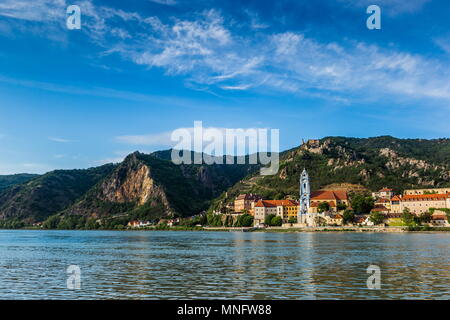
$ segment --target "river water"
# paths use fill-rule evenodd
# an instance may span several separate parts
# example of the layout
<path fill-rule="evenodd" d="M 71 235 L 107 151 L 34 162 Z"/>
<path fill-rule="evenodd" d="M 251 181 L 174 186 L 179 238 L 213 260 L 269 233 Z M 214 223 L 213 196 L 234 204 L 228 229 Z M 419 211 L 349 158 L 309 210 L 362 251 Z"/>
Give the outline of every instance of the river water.
<path fill-rule="evenodd" d="M 0 299 L 281 299 L 450 299 L 450 233 L 304 233 L 137 231 L 54 231 L 0 230 Z M 372 275 L 366 272 L 369 265 L 380 267 L 380 290 L 367 288 L 367 278 Z M 71 264 L 80 267 L 80 289 L 69 289 L 66 281 L 75 278 L 66 271 Z M 69 287 L 76 282 L 69 281 Z"/>

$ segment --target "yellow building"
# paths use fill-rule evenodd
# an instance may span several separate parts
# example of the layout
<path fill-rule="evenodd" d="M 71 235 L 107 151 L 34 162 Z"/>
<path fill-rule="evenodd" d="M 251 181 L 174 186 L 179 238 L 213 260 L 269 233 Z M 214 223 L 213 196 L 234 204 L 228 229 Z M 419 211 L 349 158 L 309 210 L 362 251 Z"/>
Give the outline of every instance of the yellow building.
<path fill-rule="evenodd" d="M 379 206 L 379 207 L 383 206 L 384 207 L 390 211 L 391 209 L 391 198 L 389 199 L 384 198 L 380 198 L 374 202 L 375 206 Z"/>
<path fill-rule="evenodd" d="M 399 196 L 395 196 L 391 198 L 390 203 L 390 213 L 392 213 L 397 214 L 402 213 L 401 200 Z"/>
<path fill-rule="evenodd" d="M 255 225 L 262 224 L 268 215 L 273 214 L 281 217 L 283 222 L 286 223 L 292 218 L 296 219 L 298 214 L 299 206 L 298 202 L 293 200 L 260 200 L 255 204 L 254 209 L 255 214 L 254 217 L 254 221 Z"/>

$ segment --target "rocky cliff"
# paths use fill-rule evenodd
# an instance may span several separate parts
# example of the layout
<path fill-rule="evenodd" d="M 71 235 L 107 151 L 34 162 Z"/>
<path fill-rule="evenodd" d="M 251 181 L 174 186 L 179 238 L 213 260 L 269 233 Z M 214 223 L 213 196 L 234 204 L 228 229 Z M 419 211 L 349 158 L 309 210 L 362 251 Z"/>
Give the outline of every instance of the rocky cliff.
<path fill-rule="evenodd" d="M 257 169 L 257 166 L 246 165 L 237 167 L 222 165 L 176 165 L 166 158 L 167 153 L 147 154 L 136 152 L 127 157 L 112 173 L 99 183 L 74 204 L 63 211 L 63 215 L 80 215 L 98 218 L 108 216 L 126 216 L 132 219 L 152 219 L 165 217 L 186 216 L 197 214 L 208 208 L 210 201 L 219 195 L 241 178 Z M 233 170 L 233 174 L 228 173 Z"/>

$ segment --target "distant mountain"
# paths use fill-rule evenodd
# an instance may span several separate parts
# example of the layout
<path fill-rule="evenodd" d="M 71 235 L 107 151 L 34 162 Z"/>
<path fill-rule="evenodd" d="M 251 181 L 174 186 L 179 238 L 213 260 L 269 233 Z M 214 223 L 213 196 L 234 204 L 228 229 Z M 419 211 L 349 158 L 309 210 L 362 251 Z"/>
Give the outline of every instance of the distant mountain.
<path fill-rule="evenodd" d="M 60 211 L 66 208 L 83 195 L 97 183 L 113 170 L 114 166 L 110 164 L 95 168 L 80 170 L 56 170 L 35 178 L 25 183 L 13 186 L 0 192 L 0 219 L 19 219 L 29 223 L 46 219 L 47 217 Z"/>
<path fill-rule="evenodd" d="M 102 217 L 116 215 L 127 215 L 133 218 L 150 219 L 172 216 L 187 216 L 199 213 L 208 208 L 211 200 L 218 196 L 225 190 L 250 173 L 254 172 L 260 166 L 254 165 L 201 165 L 189 164 L 175 165 L 170 159 L 171 150 L 166 150 L 148 155 L 136 152 L 126 157 L 122 163 L 107 177 L 93 188 L 83 197 L 73 205 L 63 212 L 67 215 L 82 215 L 92 217 Z"/>
<path fill-rule="evenodd" d="M 0 175 L 0 191 L 8 188 L 12 186 L 24 183 L 29 181 L 39 176 L 40 175 L 34 174 L 28 174 L 24 173 L 22 174 L 4 175 Z"/>
<path fill-rule="evenodd" d="M 450 139 L 437 139 L 433 140 L 415 139 L 399 139 L 389 136 L 366 138 L 327 137 L 320 140 L 310 140 L 299 147 L 280 153 L 280 169 L 277 175 L 269 176 L 261 176 L 256 173 L 240 181 L 212 203 L 212 208 L 217 208 L 231 202 L 239 193 L 250 192 L 261 194 L 267 199 L 281 199 L 287 196 L 297 198 L 299 191 L 299 177 L 302 170 L 306 168 L 310 177 L 312 190 L 316 190 L 332 184 L 342 186 L 346 185 L 353 189 L 362 189 L 377 190 L 385 186 L 391 187 L 398 193 L 408 188 L 425 187 L 450 186 Z"/>

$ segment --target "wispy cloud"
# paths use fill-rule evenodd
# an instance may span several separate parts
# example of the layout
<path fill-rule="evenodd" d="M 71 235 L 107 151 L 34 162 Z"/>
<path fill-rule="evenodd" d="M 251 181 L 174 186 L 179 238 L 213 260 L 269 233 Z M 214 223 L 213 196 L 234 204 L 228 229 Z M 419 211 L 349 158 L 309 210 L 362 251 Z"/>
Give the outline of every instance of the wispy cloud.
<path fill-rule="evenodd" d="M 386 48 L 350 40 L 343 40 L 339 43 L 320 41 L 298 31 L 270 32 L 268 27 L 255 13 L 247 12 L 249 18 L 246 25 L 238 28 L 248 28 L 248 33 L 237 32 L 232 20 L 214 9 L 204 11 L 192 18 L 182 18 L 172 17 L 165 22 L 154 16 L 148 16 L 104 6 L 95 6 L 91 0 L 79 1 L 84 18 L 82 30 L 90 40 L 104 49 L 102 55 L 119 55 L 126 60 L 147 68 L 160 68 L 168 75 L 182 75 L 187 86 L 210 92 L 251 90 L 265 94 L 281 92 L 297 95 L 317 97 L 337 101 L 346 101 L 358 99 L 377 99 L 381 96 L 390 95 L 394 100 L 411 101 L 419 99 L 450 100 L 450 71 L 445 62 L 391 48 Z M 51 5 L 49 0 L 35 0 L 31 9 L 25 5 L 28 1 L 7 1 L 0 6 L 0 15 L 42 23 L 51 24 L 60 18 L 56 8 L 65 6 L 65 1 L 59 0 L 48 15 L 45 10 Z M 429 2 L 428 0 L 414 0 L 406 2 L 398 0 L 381 0 L 377 3 L 393 14 L 417 11 Z M 26 84 L 37 85 L 48 90 L 77 92 L 98 93 L 97 88 L 87 90 L 44 84 Z M 103 89 L 100 94 L 113 97 L 125 97 L 139 100 L 147 97 Z M 347 3 L 358 7 L 367 5 L 367 0 L 355 0 Z M 447 43 L 439 39 L 440 46 L 446 51 Z M 165 4 L 176 4 L 171 1 L 156 0 Z M 255 27 L 260 31 L 257 37 L 253 37 Z M 129 30 L 133 30 L 132 37 Z"/>
<path fill-rule="evenodd" d="M 174 5 L 178 3 L 174 0 L 150 0 L 148 1 L 152 2 L 165 5 Z"/>
<path fill-rule="evenodd" d="M 62 20 L 63 23 L 66 12 L 65 10 L 67 6 L 65 0 L 38 0 L 34 1 L 22 0 L 3 0 L 0 4 L 0 15 L 7 17 L 32 21 L 51 21 Z"/>
<path fill-rule="evenodd" d="M 72 140 L 56 137 L 49 137 L 51 138 L 47 138 L 51 141 L 61 143 L 67 143 L 74 142 L 74 140 Z"/>
<path fill-rule="evenodd" d="M 150 146 L 171 146 L 174 144 L 171 140 L 171 136 L 172 132 L 168 131 L 166 132 L 158 133 L 154 134 L 136 135 L 127 135 L 115 137 L 117 142 L 123 143 L 131 145 Z"/>
<path fill-rule="evenodd" d="M 338 101 L 373 98 L 388 94 L 399 99 L 437 99 L 450 100 L 450 75 L 445 63 L 394 49 L 384 49 L 377 46 L 349 40 L 340 43 L 319 41 L 299 32 L 268 33 L 255 39 L 235 35 L 220 13 L 214 10 L 208 10 L 194 20 L 177 20 L 172 24 L 165 24 L 155 17 L 145 20 L 154 28 L 149 36 L 152 40 L 141 44 L 138 40 L 127 46 L 119 45 L 109 52 L 119 53 L 124 58 L 144 66 L 163 68 L 169 74 L 184 74 L 191 86 L 202 85 L 213 89 L 230 90 L 279 91 L 299 95 L 309 95 Z"/>
<path fill-rule="evenodd" d="M 435 39 L 434 41 L 436 45 L 437 45 L 443 50 L 447 53 L 450 54 L 450 34 L 449 34 L 446 36 L 440 37 Z"/>

